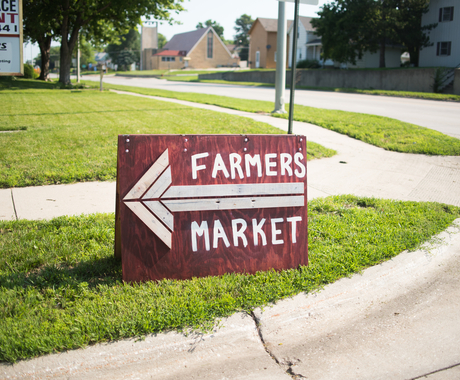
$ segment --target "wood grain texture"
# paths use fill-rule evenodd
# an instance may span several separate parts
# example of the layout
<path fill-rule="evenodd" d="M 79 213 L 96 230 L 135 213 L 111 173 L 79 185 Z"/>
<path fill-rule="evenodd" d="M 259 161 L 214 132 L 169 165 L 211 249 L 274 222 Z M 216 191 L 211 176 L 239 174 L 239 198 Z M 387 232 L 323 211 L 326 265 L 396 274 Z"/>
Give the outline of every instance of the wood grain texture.
<path fill-rule="evenodd" d="M 166 278 L 185 279 L 197 276 L 219 275 L 229 272 L 253 273 L 260 270 L 291 268 L 308 264 L 307 223 L 306 138 L 302 136 L 274 135 L 132 135 L 119 137 L 118 148 L 116 237 L 122 258 L 123 276 L 124 281 L 142 281 Z M 257 208 L 241 209 L 228 206 L 226 210 L 217 209 L 175 212 L 169 209 L 173 216 L 164 227 L 171 231 L 171 249 L 125 204 L 148 199 L 147 193 L 156 197 L 147 201 L 159 202 L 168 209 L 166 199 L 161 198 L 164 192 L 175 193 L 174 186 L 190 187 L 190 201 L 206 203 L 217 196 L 225 204 L 237 203 L 243 198 L 250 198 L 247 194 L 251 184 L 278 184 L 293 183 L 300 184 L 303 194 L 297 185 L 279 185 L 280 195 L 271 189 L 268 193 L 254 196 L 258 203 L 268 204 L 270 208 Z M 145 188 L 128 201 L 124 199 L 157 161 L 167 149 L 170 165 L 164 169 L 170 171 L 171 186 L 167 188 L 163 183 L 146 184 Z M 228 193 L 217 194 L 209 185 L 242 185 L 245 197 L 240 197 L 233 187 Z M 295 189 L 293 198 L 303 197 L 300 203 L 291 204 L 282 202 L 286 189 Z M 187 199 L 187 192 L 175 199 Z M 157 173 L 155 178 L 161 178 L 162 173 Z M 195 174 L 191 168 L 194 160 Z M 145 209 L 155 217 L 155 213 Z"/>

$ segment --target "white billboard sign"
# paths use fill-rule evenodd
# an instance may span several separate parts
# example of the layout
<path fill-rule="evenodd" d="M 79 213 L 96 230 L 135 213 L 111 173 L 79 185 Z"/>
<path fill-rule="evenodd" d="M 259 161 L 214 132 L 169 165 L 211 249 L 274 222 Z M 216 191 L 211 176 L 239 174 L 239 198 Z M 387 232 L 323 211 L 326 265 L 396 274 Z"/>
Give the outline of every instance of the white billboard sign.
<path fill-rule="evenodd" d="M 22 28 L 22 0 L 0 0 L 0 75 L 23 75 L 22 48 L 23 41 Z"/>

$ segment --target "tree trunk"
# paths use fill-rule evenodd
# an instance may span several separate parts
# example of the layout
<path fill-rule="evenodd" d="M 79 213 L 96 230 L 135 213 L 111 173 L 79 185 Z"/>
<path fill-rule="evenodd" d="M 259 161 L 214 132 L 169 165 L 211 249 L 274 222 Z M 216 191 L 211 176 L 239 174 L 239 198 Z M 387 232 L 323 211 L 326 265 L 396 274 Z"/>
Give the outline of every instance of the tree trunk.
<path fill-rule="evenodd" d="M 385 38 L 382 38 L 380 42 L 380 55 L 379 66 L 380 68 L 384 68 L 386 67 L 385 60 Z"/>
<path fill-rule="evenodd" d="M 70 74 L 72 54 L 71 55 L 72 50 L 70 50 L 66 40 L 65 41 L 63 37 L 60 50 L 60 57 L 59 78 L 59 82 L 65 85 L 69 85 L 71 82 Z"/>
<path fill-rule="evenodd" d="M 41 70 L 40 75 L 38 79 L 41 80 L 45 81 L 49 81 L 49 72 L 50 58 L 51 36 L 47 36 L 38 41 L 41 57 Z"/>
<path fill-rule="evenodd" d="M 61 30 L 61 37 L 60 60 L 59 78 L 59 82 L 65 85 L 71 84 L 70 75 L 71 64 L 72 58 L 72 53 L 78 39 L 78 34 L 79 30 L 83 23 L 81 18 L 82 17 L 78 16 L 73 25 L 71 25 L 68 12 L 70 8 L 69 4 L 69 0 L 65 0 L 63 5 L 64 13 Z"/>
<path fill-rule="evenodd" d="M 410 47 L 409 46 L 408 51 L 410 55 L 410 62 L 414 67 L 418 67 L 419 65 L 419 49 L 416 47 Z"/>

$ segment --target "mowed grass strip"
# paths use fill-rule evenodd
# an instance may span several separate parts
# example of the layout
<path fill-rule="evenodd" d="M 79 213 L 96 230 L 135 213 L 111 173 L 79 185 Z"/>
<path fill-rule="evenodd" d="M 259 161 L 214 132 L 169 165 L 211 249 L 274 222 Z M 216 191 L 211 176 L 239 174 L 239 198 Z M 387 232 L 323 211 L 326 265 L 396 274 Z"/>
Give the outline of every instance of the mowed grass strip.
<path fill-rule="evenodd" d="M 460 155 L 460 140 L 437 131 L 387 117 L 342 111 L 316 108 L 299 105 L 295 105 L 294 114 L 294 120 L 311 123 L 349 136 L 379 147 L 392 151 L 407 153 L 434 155 L 445 155 L 456 156 Z M 166 90 L 154 89 L 108 84 L 103 84 L 107 88 L 128 91 L 146 95 L 151 95 L 190 101 L 198 103 L 209 104 L 248 112 L 263 113 L 271 113 L 275 107 L 273 102 L 242 99 L 204 94 L 175 92 Z M 288 118 L 288 114 L 273 114 L 274 117 Z M 289 111 L 289 104 L 285 109 Z"/>
<path fill-rule="evenodd" d="M 452 221 L 460 216 L 460 208 L 434 203 L 403 202 L 350 196 L 338 196 L 309 201 L 309 266 L 287 270 L 259 272 L 253 275 L 231 274 L 216 277 L 196 278 L 184 281 L 172 280 L 134 284 L 123 284 L 120 262 L 113 258 L 114 216 L 105 214 L 75 217 L 63 217 L 48 221 L 28 221 L 0 222 L 0 344 L 0 361 L 12 362 L 49 353 L 82 347 L 91 344 L 177 329 L 208 329 L 216 323 L 216 319 L 241 311 L 250 313 L 253 309 L 302 292 L 309 292 L 393 257 L 406 249 L 414 249 L 450 225 Z"/>
<path fill-rule="evenodd" d="M 332 87 L 322 87 L 300 86 L 296 86 L 296 89 L 301 89 L 315 91 L 320 91 L 363 94 L 368 95 L 385 96 L 420 99 L 446 101 L 460 102 L 460 95 L 450 94 L 421 92 L 401 91 L 370 89 L 344 88 Z M 276 85 L 269 83 L 234 81 L 220 80 L 208 80 L 204 79 L 200 80 L 198 76 L 199 74 L 187 76 L 175 76 L 165 77 L 166 80 L 172 81 L 193 82 L 222 84 L 259 87 L 274 87 Z M 290 84 L 288 82 L 285 87 L 290 88 Z"/>
<path fill-rule="evenodd" d="M 0 133 L 0 188 L 6 188 L 77 182 L 81 181 L 112 180 L 116 179 L 116 164 L 117 138 L 118 134 L 277 134 L 285 133 L 269 125 L 246 118 L 184 106 L 172 103 L 112 93 L 87 90 L 38 90 L 7 90 L 0 92 L 0 99 L 2 106 L 0 113 L 0 124 L 10 129 L 23 129 L 23 132 L 9 133 Z M 337 152 L 313 143 L 307 143 L 307 159 L 333 155 Z"/>

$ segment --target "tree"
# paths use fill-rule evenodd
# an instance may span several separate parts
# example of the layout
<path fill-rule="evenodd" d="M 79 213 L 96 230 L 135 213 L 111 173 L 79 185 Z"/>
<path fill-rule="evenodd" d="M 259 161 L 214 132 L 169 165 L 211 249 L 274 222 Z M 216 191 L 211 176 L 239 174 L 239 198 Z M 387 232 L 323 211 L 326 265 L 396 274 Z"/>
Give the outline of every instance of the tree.
<path fill-rule="evenodd" d="M 81 38 L 80 43 L 80 63 L 83 67 L 84 64 L 87 67 L 89 63 L 94 64 L 96 64 L 95 55 L 95 51 L 93 46 L 83 38 Z M 74 54 L 76 54 L 77 46 L 74 51 Z"/>
<path fill-rule="evenodd" d="M 37 22 L 33 21 L 32 16 L 29 20 L 30 25 L 39 25 L 39 33 L 44 36 L 51 34 L 53 38 L 57 38 L 61 40 L 59 81 L 65 84 L 70 84 L 70 69 L 72 53 L 75 47 L 80 31 L 84 34 L 87 40 L 97 44 L 111 42 L 114 37 L 125 33 L 141 22 L 141 16 L 151 16 L 158 20 L 166 20 L 172 23 L 173 19 L 170 14 L 172 10 L 177 12 L 183 10 L 181 4 L 184 0 L 59 0 L 28 0 L 38 9 L 43 9 L 42 13 L 38 13 Z"/>
<path fill-rule="evenodd" d="M 196 26 L 196 28 L 199 29 L 210 27 L 212 27 L 218 36 L 222 39 L 224 39 L 223 32 L 224 34 L 224 28 L 219 24 L 215 21 L 213 21 L 210 19 L 204 23 L 204 25 L 200 21 Z"/>
<path fill-rule="evenodd" d="M 316 35 L 321 36 L 323 48 L 323 58 L 329 58 L 342 63 L 349 62 L 356 65 L 356 60 L 361 58 L 365 51 L 375 52 L 380 51 L 380 67 L 385 67 L 385 48 L 388 43 L 401 44 L 411 51 L 418 62 L 418 52 L 422 47 L 429 46 L 429 38 L 425 32 L 431 30 L 436 24 L 421 27 L 421 15 L 428 10 L 428 0 L 336 0 L 331 3 L 325 4 L 318 13 L 320 17 L 311 21 L 316 30 Z"/>
<path fill-rule="evenodd" d="M 236 26 L 234 27 L 236 34 L 234 37 L 234 44 L 238 46 L 242 46 L 247 47 L 249 46 L 249 31 L 254 21 L 249 15 L 243 13 L 235 22 Z"/>
<path fill-rule="evenodd" d="M 60 47 L 58 46 L 53 46 L 49 49 L 48 60 L 48 70 L 50 71 L 56 67 L 56 62 L 59 61 L 60 51 Z M 37 62 L 42 62 L 42 55 L 40 52 L 35 58 L 36 63 Z M 42 72 L 43 70 L 41 64 L 39 64 Z"/>
<path fill-rule="evenodd" d="M 105 50 L 109 55 L 114 62 L 123 67 L 123 70 L 126 70 L 128 66 L 135 62 L 140 62 L 140 34 L 136 30 L 132 29 L 129 32 L 121 36 L 119 36 L 115 42 L 108 45 Z"/>
<path fill-rule="evenodd" d="M 397 5 L 399 10 L 398 15 L 398 19 L 395 28 L 398 40 L 406 48 L 410 55 L 410 62 L 414 67 L 418 67 L 419 63 L 419 56 L 420 50 L 431 45 L 429 37 L 427 33 L 428 32 L 436 27 L 437 23 L 422 26 L 421 21 L 422 15 L 428 12 L 429 4 L 429 0 L 400 0 Z"/>
<path fill-rule="evenodd" d="M 161 49 L 166 45 L 167 41 L 166 37 L 163 34 L 159 33 L 158 34 L 158 49 Z"/>
<path fill-rule="evenodd" d="M 38 79 L 48 81 L 49 79 L 51 42 L 55 37 L 54 30 L 58 24 L 53 20 L 51 9 L 45 6 L 41 1 L 23 0 L 23 27 L 24 39 L 33 43 L 37 43 L 40 49 L 40 63 L 41 71 Z"/>
<path fill-rule="evenodd" d="M 249 15 L 243 13 L 235 22 L 236 26 L 234 27 L 236 34 L 234 37 L 234 43 L 238 48 L 240 59 L 247 62 L 249 54 L 249 31 L 254 21 Z"/>
<path fill-rule="evenodd" d="M 321 37 L 322 45 L 322 53 L 324 59 L 331 59 L 337 62 L 344 63 L 349 62 L 356 65 L 356 59 L 361 59 L 364 52 L 367 51 L 376 52 L 379 45 L 378 43 L 379 39 L 376 30 L 377 24 L 374 12 L 375 0 L 337 0 L 334 2 L 325 4 L 318 13 L 320 17 L 311 21 L 312 25 L 316 30 L 316 34 Z"/>

